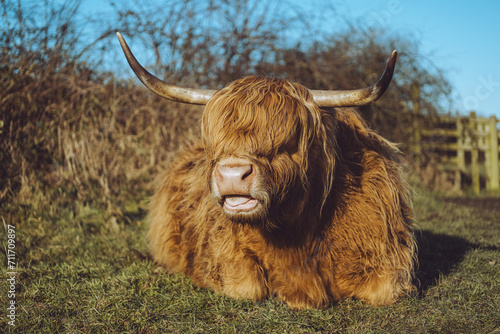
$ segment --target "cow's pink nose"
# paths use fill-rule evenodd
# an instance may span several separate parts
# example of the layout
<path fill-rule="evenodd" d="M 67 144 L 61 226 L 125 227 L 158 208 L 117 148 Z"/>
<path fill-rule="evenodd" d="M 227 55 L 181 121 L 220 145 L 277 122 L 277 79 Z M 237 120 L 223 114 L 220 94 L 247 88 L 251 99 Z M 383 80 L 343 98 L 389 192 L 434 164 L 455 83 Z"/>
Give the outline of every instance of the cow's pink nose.
<path fill-rule="evenodd" d="M 225 164 L 223 165 L 217 165 L 215 173 L 215 177 L 221 196 L 234 195 L 248 195 L 255 175 L 255 168 L 250 164 L 240 165 L 242 164 Z"/>

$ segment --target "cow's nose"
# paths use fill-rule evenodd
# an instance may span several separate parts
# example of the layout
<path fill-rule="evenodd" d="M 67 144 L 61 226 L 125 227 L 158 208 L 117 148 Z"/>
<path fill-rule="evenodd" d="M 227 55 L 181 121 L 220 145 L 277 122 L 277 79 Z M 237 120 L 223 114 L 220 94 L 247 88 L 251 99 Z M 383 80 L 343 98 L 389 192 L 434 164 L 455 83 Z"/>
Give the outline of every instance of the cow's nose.
<path fill-rule="evenodd" d="M 229 195 L 247 195 L 249 194 L 253 179 L 255 175 L 255 168 L 250 164 L 224 164 L 222 165 L 218 165 L 215 172 L 215 178 L 220 192 L 222 196 Z"/>

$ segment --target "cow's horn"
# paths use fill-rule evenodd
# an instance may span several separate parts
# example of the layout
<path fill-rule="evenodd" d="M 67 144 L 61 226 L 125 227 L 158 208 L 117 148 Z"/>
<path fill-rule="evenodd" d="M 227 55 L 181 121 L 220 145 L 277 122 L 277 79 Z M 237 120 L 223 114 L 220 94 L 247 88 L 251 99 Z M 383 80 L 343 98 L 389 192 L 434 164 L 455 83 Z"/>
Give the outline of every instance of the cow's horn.
<path fill-rule="evenodd" d="M 168 84 L 154 76 L 141 66 L 130 50 L 122 35 L 118 32 L 116 33 L 129 64 L 136 75 L 147 88 L 159 95 L 170 100 L 180 102 L 192 104 L 199 104 L 201 105 L 206 104 L 216 91 L 201 89 L 193 89 L 183 88 Z"/>
<path fill-rule="evenodd" d="M 385 70 L 382 76 L 375 85 L 367 88 L 352 90 L 311 90 L 315 103 L 321 107 L 336 107 L 359 106 L 370 104 L 378 99 L 383 95 L 390 83 L 392 78 L 397 57 L 397 52 L 395 49 L 392 53 Z"/>

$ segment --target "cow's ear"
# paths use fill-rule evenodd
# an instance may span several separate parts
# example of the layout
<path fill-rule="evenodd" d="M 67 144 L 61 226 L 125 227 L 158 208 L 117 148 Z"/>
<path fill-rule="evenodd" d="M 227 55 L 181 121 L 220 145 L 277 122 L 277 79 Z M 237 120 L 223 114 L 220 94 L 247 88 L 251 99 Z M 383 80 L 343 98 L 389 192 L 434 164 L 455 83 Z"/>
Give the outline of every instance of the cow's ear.
<path fill-rule="evenodd" d="M 337 109 L 337 119 L 340 125 L 343 125 L 343 127 L 350 130 L 357 138 L 357 139 L 362 140 L 368 137 L 368 132 L 367 125 L 358 113 L 354 109 L 350 108 L 344 108 L 340 109 Z"/>
<path fill-rule="evenodd" d="M 338 108 L 336 112 L 337 119 L 340 132 L 338 138 L 339 141 L 344 142 L 339 146 L 349 147 L 360 146 L 369 149 L 375 150 L 381 153 L 390 154 L 390 152 L 399 151 L 399 150 L 395 144 L 387 140 L 370 129 L 354 108 Z"/>

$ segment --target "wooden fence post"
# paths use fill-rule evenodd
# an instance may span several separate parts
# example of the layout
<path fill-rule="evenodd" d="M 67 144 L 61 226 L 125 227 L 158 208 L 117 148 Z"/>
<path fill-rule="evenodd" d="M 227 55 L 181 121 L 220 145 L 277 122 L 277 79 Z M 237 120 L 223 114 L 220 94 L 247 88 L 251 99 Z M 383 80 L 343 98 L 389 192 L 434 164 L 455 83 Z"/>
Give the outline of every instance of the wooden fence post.
<path fill-rule="evenodd" d="M 490 150 L 490 166 L 487 166 L 490 170 L 489 190 L 499 190 L 500 186 L 499 175 L 499 161 L 498 154 L 499 156 L 498 145 L 498 138 L 497 121 L 495 117 L 491 115 L 489 125 L 490 142 L 489 146 Z"/>
<path fill-rule="evenodd" d="M 472 182 L 473 190 L 476 194 L 480 194 L 480 184 L 479 161 L 478 137 L 476 114 L 473 110 L 470 114 L 471 146 L 471 166 Z"/>
<path fill-rule="evenodd" d="M 464 139 L 465 135 L 464 122 L 465 122 L 463 118 L 458 117 L 456 120 L 457 138 L 457 169 L 455 172 L 455 178 L 454 185 L 455 191 L 459 191 L 462 186 L 462 173 L 466 173 L 466 163 L 465 158 Z"/>

